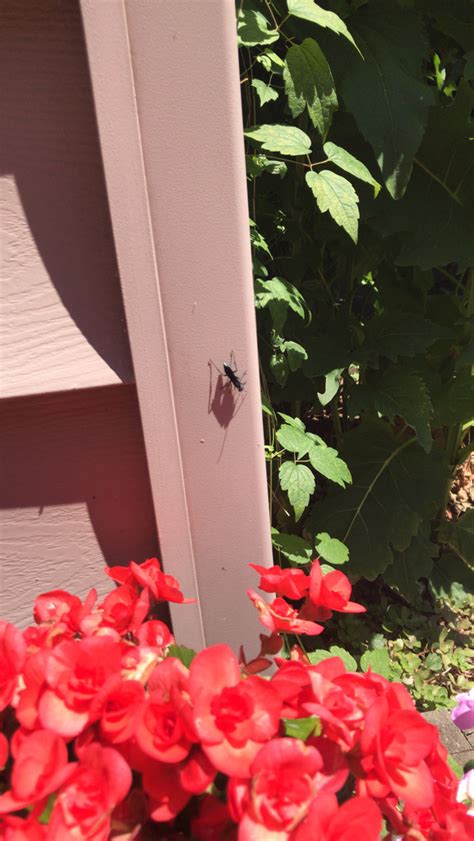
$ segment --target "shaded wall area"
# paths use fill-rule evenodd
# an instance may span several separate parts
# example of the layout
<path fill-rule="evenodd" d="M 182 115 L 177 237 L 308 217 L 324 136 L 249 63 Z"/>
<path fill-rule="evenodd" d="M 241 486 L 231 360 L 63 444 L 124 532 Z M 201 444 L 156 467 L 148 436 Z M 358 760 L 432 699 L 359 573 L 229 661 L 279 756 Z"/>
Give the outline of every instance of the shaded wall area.
<path fill-rule="evenodd" d="M 2 287 L 0 353 L 2 363 L 1 396 L 9 396 L 134 381 L 105 187 L 80 12 L 76 0 L 2 0 L 0 7 L 0 53 L 1 59 L 0 112 L 0 208 L 2 223 Z"/>
<path fill-rule="evenodd" d="M 0 552 L 2 560 L 0 571 L 0 615 L 24 624 L 30 620 L 32 600 L 41 591 L 60 587 L 82 595 L 97 584 L 103 593 L 111 590 L 111 581 L 101 573 L 105 561 L 110 565 L 142 560 L 159 553 L 148 479 L 146 458 L 134 385 L 14 399 L 0 401 L 0 468 L 2 475 L 0 495 Z"/>
<path fill-rule="evenodd" d="M 23 625 L 31 620 L 32 598 L 41 591 L 61 587 L 82 596 L 97 583 L 105 593 L 112 583 L 102 575 L 102 566 L 159 554 L 147 464 L 115 253 L 80 12 L 76 0 L 3 0 L 0 7 L 0 45 L 1 65 L 0 188 L 1 240 L 0 332 L 0 616 Z"/>

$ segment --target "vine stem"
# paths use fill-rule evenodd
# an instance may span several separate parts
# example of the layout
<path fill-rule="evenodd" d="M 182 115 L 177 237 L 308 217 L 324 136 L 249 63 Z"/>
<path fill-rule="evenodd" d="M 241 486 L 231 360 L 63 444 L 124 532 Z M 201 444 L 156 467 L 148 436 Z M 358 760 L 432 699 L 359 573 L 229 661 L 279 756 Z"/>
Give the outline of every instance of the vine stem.
<path fill-rule="evenodd" d="M 417 438 L 411 438 L 402 443 L 383 463 L 368 487 L 361 501 L 357 507 L 350 523 L 343 538 L 343 542 L 346 541 L 356 520 L 368 497 L 372 491 L 379 478 L 394 458 L 403 450 L 415 442 Z"/>
<path fill-rule="evenodd" d="M 414 162 L 444 189 L 450 196 L 458 205 L 463 206 L 462 202 L 459 198 L 448 186 L 442 179 L 433 172 L 421 161 L 415 157 Z"/>

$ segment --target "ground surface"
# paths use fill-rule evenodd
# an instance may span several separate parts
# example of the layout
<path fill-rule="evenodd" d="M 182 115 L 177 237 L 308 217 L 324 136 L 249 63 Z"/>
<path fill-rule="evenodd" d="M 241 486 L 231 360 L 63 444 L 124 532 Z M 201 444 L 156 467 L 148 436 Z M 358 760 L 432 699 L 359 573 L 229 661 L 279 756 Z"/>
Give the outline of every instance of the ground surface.
<path fill-rule="evenodd" d="M 439 709 L 423 713 L 426 720 L 438 727 L 440 734 L 441 740 L 455 761 L 462 767 L 469 761 L 474 760 L 474 730 L 468 731 L 462 731 L 453 724 L 450 718 L 450 711 Z"/>

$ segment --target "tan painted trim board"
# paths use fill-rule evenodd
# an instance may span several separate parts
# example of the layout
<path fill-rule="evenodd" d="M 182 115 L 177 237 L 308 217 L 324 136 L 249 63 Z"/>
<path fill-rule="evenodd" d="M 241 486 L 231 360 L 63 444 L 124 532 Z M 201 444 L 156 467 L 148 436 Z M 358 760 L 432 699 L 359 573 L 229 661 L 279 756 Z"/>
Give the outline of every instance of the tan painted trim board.
<path fill-rule="evenodd" d="M 81 0 L 103 159 L 162 555 L 166 570 L 179 578 L 187 595 L 198 597 L 199 605 L 171 608 L 176 637 L 197 647 L 214 642 L 245 643 L 252 654 L 259 625 L 244 590 L 256 582 L 247 565 L 249 561 L 271 565 L 271 555 L 254 310 L 233 0 L 101 0 Z M 216 371 L 234 349 L 241 374 L 246 369 L 247 386 L 244 395 L 225 387 Z"/>

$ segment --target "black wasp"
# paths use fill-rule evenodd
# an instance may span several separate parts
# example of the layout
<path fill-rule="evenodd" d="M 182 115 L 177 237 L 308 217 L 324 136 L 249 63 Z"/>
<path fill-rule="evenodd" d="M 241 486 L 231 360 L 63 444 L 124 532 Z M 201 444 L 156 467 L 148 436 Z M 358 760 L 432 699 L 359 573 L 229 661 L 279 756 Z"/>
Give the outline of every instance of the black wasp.
<path fill-rule="evenodd" d="M 237 391 L 242 392 L 244 389 L 245 383 L 239 377 L 237 373 L 238 369 L 236 364 L 235 355 L 232 350 L 230 354 L 230 359 L 229 363 L 223 363 L 223 370 L 225 375 L 229 380 L 232 385 Z"/>

